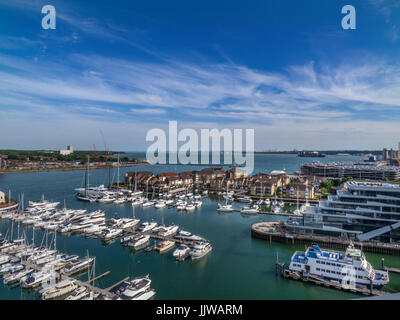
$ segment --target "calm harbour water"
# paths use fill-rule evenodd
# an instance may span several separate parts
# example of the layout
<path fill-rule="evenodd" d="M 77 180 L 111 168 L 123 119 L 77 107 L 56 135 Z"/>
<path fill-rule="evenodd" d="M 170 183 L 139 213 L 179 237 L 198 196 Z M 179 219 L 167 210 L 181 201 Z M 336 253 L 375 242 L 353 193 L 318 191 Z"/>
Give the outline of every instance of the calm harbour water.
<path fill-rule="evenodd" d="M 253 239 L 250 235 L 250 227 L 252 223 L 260 221 L 277 221 L 278 217 L 264 216 L 243 217 L 238 213 L 221 215 L 216 212 L 217 200 L 203 199 L 203 206 L 192 213 L 182 213 L 174 209 L 136 208 L 134 214 L 143 222 L 153 220 L 161 222 L 163 217 L 166 224 L 176 223 L 185 230 L 204 237 L 212 242 L 213 250 L 210 255 L 199 261 L 174 262 L 172 255 L 172 250 L 163 255 L 153 252 L 147 253 L 143 251 L 136 253 L 120 246 L 119 241 L 105 246 L 99 239 L 91 239 L 76 235 L 67 236 L 57 235 L 57 248 L 66 253 L 84 256 L 88 253 L 96 258 L 96 275 L 109 270 L 111 274 L 95 283 L 101 287 L 107 287 L 127 276 L 134 277 L 149 274 L 152 280 L 152 286 L 157 292 L 155 299 L 348 299 L 360 296 L 289 280 L 285 280 L 275 276 L 275 262 L 278 254 L 280 261 L 289 262 L 292 254 L 295 250 L 303 250 L 304 246 L 294 246 Z M 133 211 L 130 204 L 123 205 L 87 203 L 76 200 L 73 188 L 82 186 L 84 171 L 53 171 L 0 175 L 0 188 L 6 192 L 10 189 L 16 199 L 20 193 L 24 193 L 25 203 L 29 200 L 38 200 L 43 193 L 46 199 L 63 202 L 69 208 L 85 208 L 90 211 L 101 209 L 105 211 L 107 217 L 112 217 L 115 213 L 122 217 L 132 217 Z M 285 168 L 288 173 L 298 170 L 300 163 L 310 162 L 310 158 L 299 158 L 295 155 L 277 155 L 255 154 L 255 172 L 268 172 Z M 25 291 L 17 287 L 13 288 L 5 287 L 0 281 L 0 299 L 40 299 L 39 294 L 35 291 Z M 180 171 L 200 168 L 195 166 L 151 165 L 132 168 L 121 168 L 120 173 L 121 178 L 126 171 L 141 170 L 150 170 L 156 173 L 163 171 Z M 108 184 L 108 171 L 101 169 L 91 171 L 91 185 Z M 392 274 L 387 290 L 391 292 L 400 291 L 400 277 Z M 320 161 L 344 161 L 359 160 L 359 157 L 350 157 L 328 156 Z M 400 258 L 385 255 L 385 264 L 394 267 L 400 267 Z M 382 255 L 367 254 L 367 258 L 375 267 L 379 267 Z M 10 229 L 10 222 L 0 220 L 0 231 L 4 236 Z M 38 229 L 34 235 L 37 245 L 42 241 L 43 233 Z M 32 228 L 26 228 L 25 232 L 29 240 L 32 238 Z M 111 174 L 115 182 L 116 169 Z M 14 226 L 14 236 L 19 230 Z M 49 241 L 53 240 L 53 235 L 49 234 Z"/>

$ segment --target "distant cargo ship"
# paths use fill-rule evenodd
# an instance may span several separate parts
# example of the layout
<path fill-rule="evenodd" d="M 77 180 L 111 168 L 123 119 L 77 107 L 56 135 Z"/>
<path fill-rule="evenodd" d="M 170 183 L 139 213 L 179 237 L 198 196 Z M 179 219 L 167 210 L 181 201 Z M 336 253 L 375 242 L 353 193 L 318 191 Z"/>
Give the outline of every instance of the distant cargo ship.
<path fill-rule="evenodd" d="M 298 153 L 298 156 L 301 157 L 325 157 L 326 155 L 317 151 L 302 151 Z"/>

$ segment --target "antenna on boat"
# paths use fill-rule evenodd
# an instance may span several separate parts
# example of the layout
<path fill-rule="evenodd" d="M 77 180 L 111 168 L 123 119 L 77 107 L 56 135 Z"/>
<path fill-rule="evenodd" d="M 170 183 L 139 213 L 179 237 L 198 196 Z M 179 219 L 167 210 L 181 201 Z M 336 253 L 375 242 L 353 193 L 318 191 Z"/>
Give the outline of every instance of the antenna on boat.
<path fill-rule="evenodd" d="M 14 240 L 13 239 L 13 233 L 14 223 L 14 219 L 12 219 L 11 228 L 10 241 Z"/>
<path fill-rule="evenodd" d="M 90 262 L 88 265 L 88 282 L 90 285 Z M 89 259 L 89 254 L 87 249 L 87 254 Z"/>
<path fill-rule="evenodd" d="M 54 230 L 54 250 L 58 250 L 56 248 L 56 246 L 57 232 L 55 228 Z M 55 254 L 56 256 L 56 251 Z"/>
<path fill-rule="evenodd" d="M 32 245 L 35 246 L 35 240 L 34 242 L 35 238 L 35 228 L 33 225 L 32 234 Z"/>
<path fill-rule="evenodd" d="M 93 264 L 93 275 L 92 284 L 94 287 L 95 281 L 95 271 L 96 257 L 94 257 Z"/>

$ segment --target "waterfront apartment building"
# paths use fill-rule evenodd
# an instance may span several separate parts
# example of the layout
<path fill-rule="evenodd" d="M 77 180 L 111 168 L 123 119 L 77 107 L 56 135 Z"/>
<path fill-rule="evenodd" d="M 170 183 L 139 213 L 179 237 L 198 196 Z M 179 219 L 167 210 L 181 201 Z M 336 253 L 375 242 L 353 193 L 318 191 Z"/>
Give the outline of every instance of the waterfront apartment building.
<path fill-rule="evenodd" d="M 383 180 L 387 179 L 392 180 L 400 180 L 400 167 L 394 166 L 381 166 L 369 163 L 356 162 L 346 163 L 341 163 L 337 162 L 329 163 L 314 162 L 314 163 L 301 164 L 301 175 L 312 175 L 316 176 L 337 178 L 348 177 L 373 180 Z"/>
<path fill-rule="evenodd" d="M 301 183 L 293 183 L 289 185 L 287 185 L 282 187 L 283 197 L 288 198 L 292 198 L 307 199 L 311 199 L 315 197 L 315 189 L 313 185 L 309 185 Z"/>
<path fill-rule="evenodd" d="M 400 242 L 400 186 L 396 184 L 373 182 L 349 181 L 343 190 L 339 190 L 336 195 L 330 196 L 324 201 L 320 201 L 318 207 L 308 207 L 303 213 L 303 218 L 300 220 L 291 220 L 286 223 L 286 227 L 292 232 L 313 235 L 322 235 L 364 241 L 378 240 L 384 242 Z"/>

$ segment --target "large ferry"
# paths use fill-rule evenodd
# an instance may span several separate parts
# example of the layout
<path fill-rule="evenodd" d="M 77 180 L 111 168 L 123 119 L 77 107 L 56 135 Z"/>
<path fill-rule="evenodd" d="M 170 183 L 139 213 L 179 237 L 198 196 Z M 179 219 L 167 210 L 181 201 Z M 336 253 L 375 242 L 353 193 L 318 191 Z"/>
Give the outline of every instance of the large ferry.
<path fill-rule="evenodd" d="M 293 254 L 289 268 L 290 270 L 303 273 L 306 277 L 307 274 L 314 275 L 330 280 L 337 281 L 345 285 L 365 286 L 370 287 L 371 283 L 374 288 L 380 289 L 389 282 L 389 276 L 388 272 L 380 270 L 375 270 L 366 259 L 364 254 L 360 249 L 356 249 L 351 242 L 345 253 L 323 250 L 317 245 L 313 245 L 304 252 L 297 251 Z"/>

